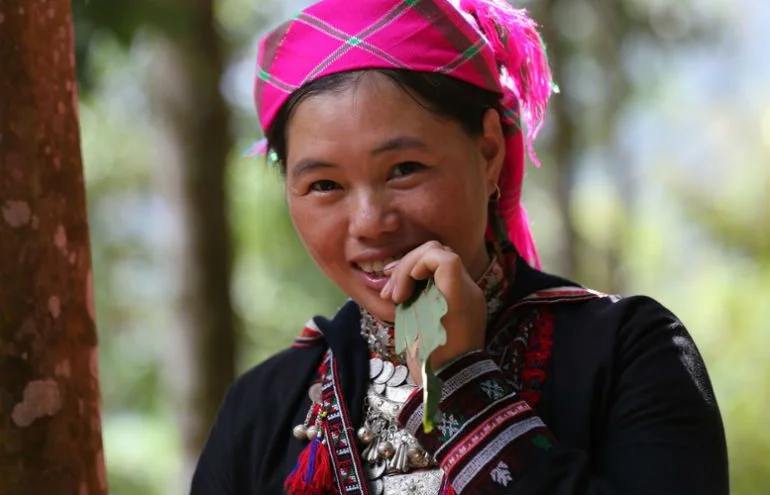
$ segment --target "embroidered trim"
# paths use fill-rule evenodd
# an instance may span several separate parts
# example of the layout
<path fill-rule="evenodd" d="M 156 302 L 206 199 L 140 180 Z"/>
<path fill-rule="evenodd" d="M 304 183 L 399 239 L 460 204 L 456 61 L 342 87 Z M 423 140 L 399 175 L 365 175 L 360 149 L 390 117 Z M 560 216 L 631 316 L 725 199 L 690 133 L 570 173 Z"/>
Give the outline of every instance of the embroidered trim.
<path fill-rule="evenodd" d="M 442 391 L 441 401 L 447 400 L 462 387 L 486 374 L 499 370 L 498 366 L 490 359 L 487 359 L 473 364 L 454 375 L 444 383 Z"/>
<path fill-rule="evenodd" d="M 461 444 L 454 447 L 441 461 L 442 467 L 449 470 L 462 460 L 462 458 L 484 440 L 502 424 L 513 418 L 518 416 L 523 413 L 531 411 L 530 406 L 523 401 L 518 401 L 507 406 L 487 421 L 479 425 L 465 436 L 464 440 Z M 442 450 L 449 444 L 445 444 L 440 447 L 436 454 L 436 457 L 441 457 Z M 491 406 L 482 413 L 488 413 Z M 499 405 L 496 402 L 494 406 Z"/>
<path fill-rule="evenodd" d="M 347 410 L 339 389 L 339 374 L 333 353 L 329 351 L 329 368 L 328 377 L 330 385 L 326 389 L 324 396 L 324 402 L 329 398 L 335 415 L 330 414 L 327 420 L 327 430 L 333 439 L 334 447 L 330 449 L 336 479 L 341 493 L 363 495 L 368 495 L 368 489 L 366 485 L 364 472 L 360 457 L 356 452 L 354 440 L 351 436 L 353 429 Z"/>
<path fill-rule="evenodd" d="M 296 337 L 292 345 L 292 348 L 307 348 L 323 344 L 323 335 L 313 319 L 310 319 L 304 326 L 302 331 L 298 337 Z"/>
<path fill-rule="evenodd" d="M 461 469 L 453 479 L 452 484 L 454 488 L 458 493 L 462 493 L 468 484 L 477 476 L 480 471 L 486 467 L 490 459 L 494 458 L 507 446 L 515 440 L 534 429 L 545 426 L 541 419 L 537 417 L 533 417 L 526 420 L 515 423 L 495 437 L 491 442 L 478 452 L 470 462 Z"/>
<path fill-rule="evenodd" d="M 506 380 L 516 392 L 520 392 L 522 388 L 522 377 L 525 355 L 530 335 L 534 328 L 534 320 L 537 314 L 531 307 L 524 310 L 519 309 L 516 313 L 508 313 L 509 322 L 497 331 L 487 343 L 487 351 L 491 357 L 498 365 Z"/>
<path fill-rule="evenodd" d="M 515 395 L 511 393 L 511 395 L 487 405 L 472 416 L 468 418 L 462 428 L 458 432 L 458 433 L 473 429 L 481 425 L 480 420 L 486 420 L 489 413 L 507 402 L 511 402 L 515 400 Z M 442 451 L 449 445 L 447 441 L 436 450 L 436 456 L 439 457 Z"/>
<path fill-rule="evenodd" d="M 339 428 L 340 418 L 340 414 L 336 406 L 336 397 L 333 382 L 331 378 L 331 366 L 333 357 L 331 351 L 327 350 L 324 355 L 319 368 L 320 381 L 321 385 L 321 398 L 322 406 L 327 412 L 325 423 L 322 427 L 324 431 L 324 443 L 329 453 L 333 468 L 333 473 L 337 487 L 341 486 L 341 482 L 337 465 L 337 460 L 335 453 L 340 441 Z"/>
<path fill-rule="evenodd" d="M 421 402 L 418 407 L 413 411 L 405 425 L 405 429 L 414 435 L 418 431 L 422 424 L 423 409 L 424 407 Z"/>
<path fill-rule="evenodd" d="M 490 358 L 483 361 L 477 362 L 463 369 L 446 381 L 443 387 L 440 402 L 444 402 L 464 386 L 486 374 L 500 370 Z M 422 424 L 423 406 L 422 401 L 409 416 L 409 418 L 405 424 L 405 429 L 413 434 L 418 431 Z"/>
<path fill-rule="evenodd" d="M 533 322 L 534 328 L 529 337 L 529 341 L 524 356 L 521 377 L 521 396 L 534 406 L 540 402 L 545 381 L 547 377 L 547 370 L 551 356 L 555 326 L 555 317 L 550 307 L 543 307 L 537 313 Z"/>
<path fill-rule="evenodd" d="M 513 308 L 519 307 L 523 305 L 535 303 L 544 303 L 573 302 L 605 297 L 609 295 L 596 291 L 580 287 L 557 287 L 541 290 L 531 294 L 523 298 L 514 305 Z"/>

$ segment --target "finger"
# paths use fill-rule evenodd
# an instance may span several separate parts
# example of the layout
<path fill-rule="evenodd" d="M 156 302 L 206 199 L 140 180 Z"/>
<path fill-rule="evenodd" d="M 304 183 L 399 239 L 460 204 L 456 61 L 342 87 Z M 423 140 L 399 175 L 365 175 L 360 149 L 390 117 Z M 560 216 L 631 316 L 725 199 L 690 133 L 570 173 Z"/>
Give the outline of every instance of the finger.
<path fill-rule="evenodd" d="M 436 241 L 429 241 L 419 246 L 408 253 L 404 257 L 397 261 L 388 265 L 384 270 L 390 278 L 381 292 L 381 297 L 392 300 L 397 304 L 401 303 L 409 297 L 413 290 L 414 281 L 409 276 L 412 267 L 426 251 L 440 248 L 441 244 Z M 396 299 L 396 294 L 404 298 Z M 401 295 L 406 293 L 406 297 Z"/>
<path fill-rule="evenodd" d="M 411 276 L 415 279 L 420 279 L 432 275 L 436 287 L 444 297 L 449 308 L 456 312 L 463 313 L 469 311 L 475 301 L 479 298 L 483 299 L 483 292 L 468 273 L 460 257 L 453 253 L 445 251 L 431 251 L 425 254 L 412 269 Z"/>
<path fill-rule="evenodd" d="M 383 271 L 386 275 L 388 275 L 400 264 L 401 260 L 402 259 L 398 259 L 398 260 L 393 261 L 384 266 Z"/>
<path fill-rule="evenodd" d="M 433 249 L 452 249 L 442 245 L 442 244 L 437 241 L 429 241 L 424 243 L 406 254 L 401 258 L 391 262 L 383 267 L 383 272 L 387 275 L 395 271 L 397 268 L 410 260 L 420 256 L 425 251 Z"/>
<path fill-rule="evenodd" d="M 381 291 L 380 296 L 381 298 L 386 299 L 390 299 L 392 296 L 392 292 L 394 280 L 394 279 L 391 275 L 386 283 L 386 284 Z"/>
<path fill-rule="evenodd" d="M 417 386 L 422 386 L 422 381 L 421 364 L 419 358 L 419 336 L 406 350 L 407 367 L 408 367 L 410 375 Z"/>
<path fill-rule="evenodd" d="M 459 256 L 452 252 L 441 249 L 427 252 L 413 265 L 409 274 L 413 278 L 417 280 L 422 280 L 430 277 L 443 276 L 457 276 L 462 274 L 463 266 L 462 261 Z"/>
<path fill-rule="evenodd" d="M 449 255 L 438 242 L 433 241 L 424 245 L 405 256 L 392 273 L 391 298 L 397 305 L 409 299 L 412 295 L 415 289 L 415 281 L 427 279 L 431 276 L 432 272 L 421 270 L 425 273 L 419 277 L 415 277 L 413 274 L 415 266 L 423 264 L 423 260 L 427 258 L 433 260 L 439 253 Z M 429 266 L 437 266 L 437 262 L 431 262 Z"/>

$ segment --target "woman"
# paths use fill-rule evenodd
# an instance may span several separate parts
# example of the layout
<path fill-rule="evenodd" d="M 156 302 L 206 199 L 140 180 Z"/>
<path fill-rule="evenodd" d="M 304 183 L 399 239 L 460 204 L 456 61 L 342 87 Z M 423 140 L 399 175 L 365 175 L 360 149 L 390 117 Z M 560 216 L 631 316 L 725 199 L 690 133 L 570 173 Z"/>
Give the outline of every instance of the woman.
<path fill-rule="evenodd" d="M 323 272 L 352 298 L 332 319 L 313 318 L 292 347 L 246 373 L 229 390 L 202 454 L 192 484 L 192 494 L 497 494 L 728 494 L 726 447 L 720 414 L 701 358 L 684 326 L 660 304 L 646 297 L 610 298 L 540 271 L 521 199 L 525 157 L 541 121 L 552 86 L 542 45 L 530 18 L 499 0 L 369 0 L 352 5 L 346 0 L 322 0 L 270 33 L 261 43 L 255 99 L 268 144 L 284 172 L 289 211 L 304 245 Z M 437 428 L 424 431 L 419 370 L 393 347 L 395 305 L 413 296 L 418 281 L 431 279 L 448 303 L 443 322 L 448 340 L 428 357 L 444 384 Z"/>

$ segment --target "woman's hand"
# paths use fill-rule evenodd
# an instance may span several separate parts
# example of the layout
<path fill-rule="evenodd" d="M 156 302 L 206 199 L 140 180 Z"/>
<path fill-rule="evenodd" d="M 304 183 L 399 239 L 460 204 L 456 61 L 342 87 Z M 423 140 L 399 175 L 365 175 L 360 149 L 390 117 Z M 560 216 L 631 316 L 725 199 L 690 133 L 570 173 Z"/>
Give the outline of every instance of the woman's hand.
<path fill-rule="evenodd" d="M 431 369 L 437 370 L 461 355 L 471 351 L 483 349 L 485 341 L 487 310 L 484 294 L 466 270 L 460 257 L 450 249 L 436 241 L 429 241 L 412 251 L 396 262 L 386 267 L 385 272 L 391 277 L 381 293 L 381 297 L 391 300 L 396 304 L 402 303 L 410 298 L 415 288 L 415 281 L 433 277 L 434 282 L 447 301 L 448 311 L 441 321 L 447 336 L 446 344 L 433 351 L 429 358 Z M 413 352 L 408 352 L 410 373 L 417 384 L 421 384 L 421 373 L 417 359 Z"/>

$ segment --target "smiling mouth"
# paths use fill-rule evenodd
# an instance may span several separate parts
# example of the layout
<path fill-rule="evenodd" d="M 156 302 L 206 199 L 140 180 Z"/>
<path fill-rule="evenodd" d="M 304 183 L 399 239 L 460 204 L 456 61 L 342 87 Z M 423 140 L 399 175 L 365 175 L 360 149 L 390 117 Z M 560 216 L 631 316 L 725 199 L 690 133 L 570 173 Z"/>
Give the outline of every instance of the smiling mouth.
<path fill-rule="evenodd" d="M 400 255 L 398 256 L 391 257 L 381 260 L 373 261 L 359 262 L 354 264 L 357 268 L 366 273 L 373 276 L 382 277 L 387 276 L 384 272 L 384 267 L 391 263 L 400 259 L 404 256 Z"/>

